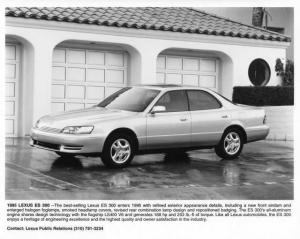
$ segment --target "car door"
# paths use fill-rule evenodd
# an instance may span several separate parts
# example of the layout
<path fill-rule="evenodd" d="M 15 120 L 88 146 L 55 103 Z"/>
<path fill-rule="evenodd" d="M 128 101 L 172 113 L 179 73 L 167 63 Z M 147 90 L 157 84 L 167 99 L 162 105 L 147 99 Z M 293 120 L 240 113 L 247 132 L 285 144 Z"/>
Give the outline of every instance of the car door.
<path fill-rule="evenodd" d="M 161 106 L 165 107 L 165 111 L 161 112 L 153 113 L 150 112 L 147 116 L 147 149 L 172 148 L 189 146 L 191 141 L 191 118 L 188 106 L 187 93 L 183 90 L 175 90 L 166 92 L 157 102 L 154 106 Z"/>
<path fill-rule="evenodd" d="M 221 138 L 224 130 L 229 124 L 230 116 L 227 111 L 217 99 L 211 94 L 206 91 L 202 90 L 188 90 L 187 93 L 188 97 L 192 123 L 191 126 L 192 133 L 191 138 L 191 146 L 211 146 L 217 144 Z"/>

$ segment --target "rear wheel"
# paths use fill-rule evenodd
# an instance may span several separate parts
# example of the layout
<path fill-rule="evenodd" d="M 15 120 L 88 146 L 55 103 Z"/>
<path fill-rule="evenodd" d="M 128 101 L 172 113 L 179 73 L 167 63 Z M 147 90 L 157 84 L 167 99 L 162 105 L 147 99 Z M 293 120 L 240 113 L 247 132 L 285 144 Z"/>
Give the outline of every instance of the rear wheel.
<path fill-rule="evenodd" d="M 107 166 L 113 168 L 122 168 L 128 166 L 132 160 L 134 156 L 134 151 L 135 149 L 134 144 L 134 140 L 129 136 L 125 134 L 121 133 L 113 135 L 112 136 L 108 138 L 104 146 L 101 159 L 103 163 Z"/>
<path fill-rule="evenodd" d="M 215 148 L 215 151 L 218 156 L 225 159 L 233 159 L 237 158 L 240 154 L 242 150 L 243 146 L 243 136 L 242 132 L 238 129 L 236 129 L 232 128 L 225 131 L 219 143 Z"/>

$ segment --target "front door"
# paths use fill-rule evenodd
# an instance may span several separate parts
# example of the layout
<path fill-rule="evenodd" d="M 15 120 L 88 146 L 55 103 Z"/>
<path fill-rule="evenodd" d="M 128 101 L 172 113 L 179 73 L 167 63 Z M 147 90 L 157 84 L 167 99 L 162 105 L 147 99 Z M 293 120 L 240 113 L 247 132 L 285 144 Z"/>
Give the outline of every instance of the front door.
<path fill-rule="evenodd" d="M 174 148 L 188 146 L 190 145 L 191 137 L 191 118 L 190 113 L 188 109 L 188 104 L 186 92 L 183 90 L 174 90 L 166 93 L 161 97 L 155 105 L 158 106 L 164 106 L 166 110 L 163 112 L 154 113 L 154 114 L 149 113 L 147 117 L 147 149 L 170 148 Z"/>

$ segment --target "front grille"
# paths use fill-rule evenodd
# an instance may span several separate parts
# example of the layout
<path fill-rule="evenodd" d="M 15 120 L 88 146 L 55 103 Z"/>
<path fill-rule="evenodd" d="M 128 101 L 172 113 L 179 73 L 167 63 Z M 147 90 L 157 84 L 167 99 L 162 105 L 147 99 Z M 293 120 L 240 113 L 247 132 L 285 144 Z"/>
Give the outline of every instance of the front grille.
<path fill-rule="evenodd" d="M 58 144 L 56 144 L 45 142 L 34 140 L 33 139 L 33 144 L 39 146 L 46 148 L 57 150 L 61 149 L 60 148 L 60 145 Z"/>
<path fill-rule="evenodd" d="M 60 133 L 61 131 L 61 129 L 49 127 L 44 126 L 38 129 L 40 130 L 40 131 L 52 133 Z"/>

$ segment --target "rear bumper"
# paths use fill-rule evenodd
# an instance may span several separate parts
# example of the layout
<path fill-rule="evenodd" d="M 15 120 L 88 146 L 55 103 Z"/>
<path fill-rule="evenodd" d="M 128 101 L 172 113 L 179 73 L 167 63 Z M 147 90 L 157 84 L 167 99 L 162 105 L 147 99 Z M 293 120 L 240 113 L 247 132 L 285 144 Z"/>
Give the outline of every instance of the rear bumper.
<path fill-rule="evenodd" d="M 57 133 L 53 133 L 41 131 L 37 129 L 33 128 L 31 131 L 31 136 L 30 145 L 33 147 L 44 149 L 52 151 L 65 153 L 76 154 L 101 153 L 104 142 L 104 137 L 92 135 L 88 134 L 89 135 L 76 135 Z"/>
<path fill-rule="evenodd" d="M 261 126 L 250 127 L 246 128 L 247 138 L 247 142 L 251 142 L 261 140 L 265 140 L 269 133 L 269 126 L 265 125 L 261 125 Z"/>

